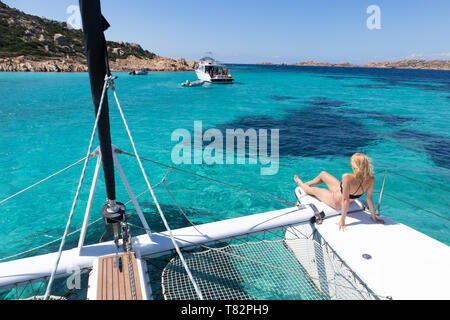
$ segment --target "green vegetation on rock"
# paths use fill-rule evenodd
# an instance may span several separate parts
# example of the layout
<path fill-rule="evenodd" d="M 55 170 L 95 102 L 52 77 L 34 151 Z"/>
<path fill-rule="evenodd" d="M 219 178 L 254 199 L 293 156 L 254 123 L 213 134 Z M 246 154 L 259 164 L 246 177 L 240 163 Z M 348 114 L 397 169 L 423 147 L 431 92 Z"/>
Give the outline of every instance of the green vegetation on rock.
<path fill-rule="evenodd" d="M 84 59 L 84 43 L 82 31 L 69 28 L 65 22 L 53 21 L 48 19 L 26 14 L 16 9 L 9 7 L 0 1 L 0 58 L 11 58 L 21 56 L 28 56 L 36 59 L 63 58 L 67 57 Z M 112 60 L 120 59 L 124 59 L 131 55 L 141 58 L 152 59 L 156 54 L 143 49 L 139 45 L 128 43 L 107 41 L 109 55 Z"/>

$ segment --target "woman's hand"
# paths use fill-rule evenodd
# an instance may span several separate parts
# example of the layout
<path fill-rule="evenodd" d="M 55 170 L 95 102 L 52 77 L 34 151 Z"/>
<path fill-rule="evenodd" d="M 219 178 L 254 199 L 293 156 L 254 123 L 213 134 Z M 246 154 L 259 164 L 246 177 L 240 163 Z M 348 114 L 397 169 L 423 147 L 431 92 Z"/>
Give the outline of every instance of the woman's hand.
<path fill-rule="evenodd" d="M 377 216 L 372 215 L 371 217 L 372 221 L 376 223 L 383 224 L 385 223 L 384 220 L 382 220 L 375 217 Z"/>
<path fill-rule="evenodd" d="M 339 223 L 337 223 L 339 228 L 339 231 L 345 231 L 346 229 L 345 223 L 345 219 L 342 219 L 342 217 L 339 221 Z"/>

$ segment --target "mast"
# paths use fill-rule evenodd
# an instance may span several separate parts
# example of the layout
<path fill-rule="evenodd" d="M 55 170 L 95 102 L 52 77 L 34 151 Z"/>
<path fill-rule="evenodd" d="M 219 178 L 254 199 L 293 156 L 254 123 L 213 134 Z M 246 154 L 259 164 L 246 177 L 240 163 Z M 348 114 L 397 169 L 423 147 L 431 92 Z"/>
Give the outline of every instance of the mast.
<path fill-rule="evenodd" d="M 107 54 L 107 49 L 105 37 L 103 32 L 110 26 L 101 13 L 100 0 L 79 0 L 80 9 L 82 21 L 87 62 L 91 87 L 92 98 L 94 105 L 95 115 L 97 116 L 105 80 L 105 76 L 110 76 L 109 64 Z M 108 98 L 106 93 L 105 95 L 98 124 L 98 135 L 102 157 L 102 163 L 106 187 L 108 207 L 115 208 L 116 195 L 115 190 L 114 163 L 112 152 L 109 117 Z"/>

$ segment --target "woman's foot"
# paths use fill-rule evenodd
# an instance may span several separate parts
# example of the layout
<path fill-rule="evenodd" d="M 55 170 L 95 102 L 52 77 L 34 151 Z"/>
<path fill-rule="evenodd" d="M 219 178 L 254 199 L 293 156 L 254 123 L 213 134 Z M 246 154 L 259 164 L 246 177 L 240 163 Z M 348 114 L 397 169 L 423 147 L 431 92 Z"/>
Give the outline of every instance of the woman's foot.
<path fill-rule="evenodd" d="M 294 176 L 294 180 L 298 185 L 298 186 L 302 187 L 303 183 L 303 181 L 299 178 L 297 174 Z"/>
<path fill-rule="evenodd" d="M 298 184 L 299 188 L 300 186 L 304 192 L 309 195 L 314 195 L 313 190 L 318 188 L 316 188 L 310 187 L 310 186 L 302 181 L 298 176 L 299 175 L 295 175 L 294 177 L 294 181 Z"/>

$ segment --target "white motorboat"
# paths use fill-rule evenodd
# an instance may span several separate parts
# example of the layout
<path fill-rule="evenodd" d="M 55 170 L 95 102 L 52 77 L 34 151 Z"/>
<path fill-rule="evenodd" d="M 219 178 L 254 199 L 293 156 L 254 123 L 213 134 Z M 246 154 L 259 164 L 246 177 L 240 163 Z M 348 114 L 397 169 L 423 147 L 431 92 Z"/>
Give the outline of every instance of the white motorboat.
<path fill-rule="evenodd" d="M 195 71 L 197 75 L 198 79 L 207 82 L 227 84 L 232 83 L 234 79 L 233 78 L 226 67 L 222 64 L 210 57 L 205 57 L 200 59 L 198 68 Z"/>

